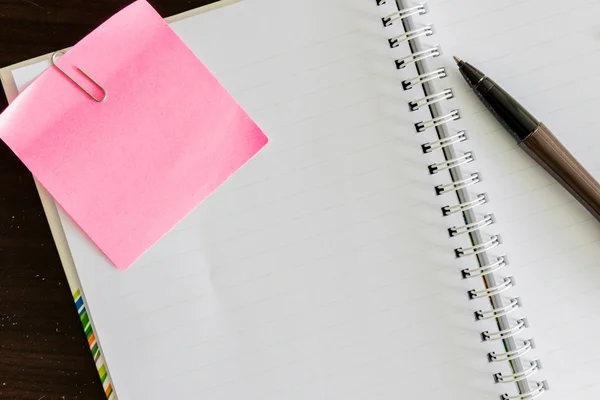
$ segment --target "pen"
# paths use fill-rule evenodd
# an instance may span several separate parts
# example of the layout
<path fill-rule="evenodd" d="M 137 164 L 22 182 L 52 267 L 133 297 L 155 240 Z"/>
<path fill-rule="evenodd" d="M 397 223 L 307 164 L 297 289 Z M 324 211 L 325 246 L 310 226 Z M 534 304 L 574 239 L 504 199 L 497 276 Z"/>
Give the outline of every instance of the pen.
<path fill-rule="evenodd" d="M 454 56 L 460 72 L 469 85 L 486 107 L 518 143 L 520 147 L 549 173 L 589 211 L 600 222 L 600 185 L 559 141 L 546 126 L 530 114 L 524 107 L 486 75 L 470 64 Z"/>

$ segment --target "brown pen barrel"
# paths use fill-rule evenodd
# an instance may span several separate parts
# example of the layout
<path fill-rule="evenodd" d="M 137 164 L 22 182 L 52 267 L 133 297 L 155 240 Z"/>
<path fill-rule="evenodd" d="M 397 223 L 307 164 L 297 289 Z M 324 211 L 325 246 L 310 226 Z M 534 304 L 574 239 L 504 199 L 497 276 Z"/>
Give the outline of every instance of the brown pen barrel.
<path fill-rule="evenodd" d="M 544 124 L 540 124 L 536 130 L 520 143 L 520 146 L 573 195 L 596 219 L 600 221 L 600 185 L 558 140 Z"/>

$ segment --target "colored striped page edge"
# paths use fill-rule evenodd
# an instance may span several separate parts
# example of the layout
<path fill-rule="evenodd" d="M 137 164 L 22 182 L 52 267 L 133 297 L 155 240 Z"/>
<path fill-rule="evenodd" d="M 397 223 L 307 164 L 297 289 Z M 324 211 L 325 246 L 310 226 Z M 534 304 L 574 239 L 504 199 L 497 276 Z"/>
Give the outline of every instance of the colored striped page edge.
<path fill-rule="evenodd" d="M 100 378 L 107 400 L 111 400 L 115 399 L 113 387 L 107 371 L 106 363 L 96 338 L 85 301 L 79 288 L 72 294 L 79 317 L 81 323 Z"/>

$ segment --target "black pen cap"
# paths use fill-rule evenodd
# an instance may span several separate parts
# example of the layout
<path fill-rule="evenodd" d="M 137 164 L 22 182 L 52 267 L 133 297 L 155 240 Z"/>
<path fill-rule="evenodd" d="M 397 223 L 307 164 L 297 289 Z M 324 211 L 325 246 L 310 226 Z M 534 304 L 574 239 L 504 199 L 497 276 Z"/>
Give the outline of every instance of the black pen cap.
<path fill-rule="evenodd" d="M 470 64 L 455 57 L 454 57 L 460 72 L 468 84 L 472 89 L 475 89 L 477 85 L 481 83 L 484 78 L 486 77 L 485 74 Z"/>
<path fill-rule="evenodd" d="M 469 85 L 475 92 L 489 110 L 509 133 L 520 143 L 524 140 L 538 128 L 540 122 L 534 117 L 516 100 L 482 72 L 470 64 L 455 57 L 459 70 Z"/>

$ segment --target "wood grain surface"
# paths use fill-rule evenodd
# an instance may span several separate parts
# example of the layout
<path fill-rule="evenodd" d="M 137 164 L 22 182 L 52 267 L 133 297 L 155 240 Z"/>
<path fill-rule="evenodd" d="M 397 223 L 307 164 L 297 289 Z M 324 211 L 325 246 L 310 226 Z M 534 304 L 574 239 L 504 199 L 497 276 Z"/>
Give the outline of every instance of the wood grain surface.
<path fill-rule="evenodd" d="M 72 298 L 31 174 L 6 146 L 0 141 L 0 399 L 39 400 L 101 400 L 105 398 Z M 123 0 L 0 0 L 0 66 L 6 66 L 73 45 L 114 13 L 131 2 Z M 210 3 L 210 0 L 148 0 L 164 18 L 169 16 Z M 0 112 L 7 106 L 5 97 L 0 95 Z"/>

